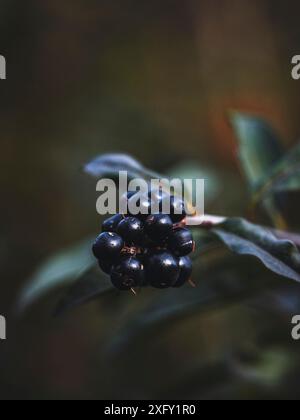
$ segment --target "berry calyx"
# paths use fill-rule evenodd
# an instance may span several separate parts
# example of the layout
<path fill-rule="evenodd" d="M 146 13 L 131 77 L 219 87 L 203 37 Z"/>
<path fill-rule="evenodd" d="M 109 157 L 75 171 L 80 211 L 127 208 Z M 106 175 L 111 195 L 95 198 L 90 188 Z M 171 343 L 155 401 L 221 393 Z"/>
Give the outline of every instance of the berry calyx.
<path fill-rule="evenodd" d="M 179 257 L 188 255 L 192 253 L 194 251 L 195 247 L 195 242 L 194 242 L 192 234 L 189 229 L 185 228 L 180 228 L 175 230 L 171 233 L 171 234 L 168 239 L 168 244 L 169 248 L 175 255 Z"/>
<path fill-rule="evenodd" d="M 146 279 L 152 287 L 156 288 L 163 289 L 171 287 L 175 284 L 179 277 L 180 272 L 178 262 L 175 257 L 171 254 L 167 252 L 161 252 L 155 253 L 149 257 L 145 267 L 146 269 Z"/>
<path fill-rule="evenodd" d="M 172 231 L 173 227 L 173 224 L 171 218 L 167 215 L 161 214 L 158 214 L 154 215 L 149 215 L 145 222 L 145 231 L 149 238 L 154 241 L 159 242 L 163 242 L 169 236 Z"/>
<path fill-rule="evenodd" d="M 179 258 L 179 263 L 178 261 L 180 273 L 178 279 L 174 285 L 172 286 L 175 288 L 179 288 L 183 286 L 183 285 L 191 279 L 192 272 L 193 268 L 191 259 L 190 258 L 185 256 L 186 257 L 183 257 Z"/>
<path fill-rule="evenodd" d="M 140 260 L 134 257 L 123 257 L 117 264 L 112 267 L 111 274 L 111 280 L 113 285 L 118 289 L 124 291 L 140 286 L 144 285 L 144 269 L 143 265 Z"/>
<path fill-rule="evenodd" d="M 109 232 L 105 232 L 100 234 L 96 240 L 93 245 L 93 252 L 95 256 L 98 260 L 102 260 L 106 258 L 112 261 L 120 256 L 121 252 L 125 245 L 124 241 L 121 236 L 115 233 Z"/>
<path fill-rule="evenodd" d="M 117 233 L 123 238 L 124 238 L 125 243 L 130 246 L 139 245 L 142 243 L 144 234 L 144 226 L 143 222 L 139 219 L 135 217 L 130 217 L 123 219 L 119 224 L 117 228 Z"/>

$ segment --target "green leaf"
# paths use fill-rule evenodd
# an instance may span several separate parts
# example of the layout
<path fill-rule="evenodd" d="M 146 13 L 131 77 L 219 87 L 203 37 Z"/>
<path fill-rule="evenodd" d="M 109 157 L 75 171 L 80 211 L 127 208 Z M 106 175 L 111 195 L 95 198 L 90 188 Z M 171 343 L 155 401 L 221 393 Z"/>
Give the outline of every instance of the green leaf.
<path fill-rule="evenodd" d="M 263 181 L 260 189 L 257 193 L 258 199 L 265 195 L 273 193 L 288 191 L 298 191 L 300 188 L 300 144 L 299 144 L 291 150 L 273 167 L 271 171 L 268 175 Z"/>
<path fill-rule="evenodd" d="M 99 297 L 106 294 L 111 291 L 115 290 L 108 276 L 101 272 L 98 267 L 85 271 L 80 277 L 71 287 L 68 291 L 64 297 L 57 306 L 55 313 L 57 315 L 61 315 L 65 313 L 65 312 Z"/>
<path fill-rule="evenodd" d="M 52 257 L 42 265 L 24 287 L 17 302 L 17 310 L 22 312 L 46 294 L 57 288 L 70 284 L 76 280 L 80 275 L 84 271 L 91 267 L 95 264 L 95 259 L 91 252 L 91 245 L 94 239 L 90 238 Z"/>
<path fill-rule="evenodd" d="M 157 338 L 161 333 L 162 337 L 165 329 L 177 320 L 181 321 L 186 318 L 195 315 L 200 315 L 209 311 L 219 311 L 223 308 L 242 301 L 247 300 L 261 292 L 270 288 L 270 283 L 273 287 L 277 287 L 277 283 L 269 276 L 262 273 L 259 266 L 255 266 L 245 267 L 244 261 L 234 267 L 234 262 L 230 258 L 216 264 L 210 269 L 203 272 L 200 271 L 192 277 L 198 284 L 196 288 L 192 288 L 187 285 L 179 290 L 169 289 L 166 291 L 148 291 L 153 294 L 152 302 L 138 312 L 121 322 L 118 332 L 114 334 L 107 346 L 107 354 L 114 357 L 118 354 L 124 351 L 124 347 L 129 346 L 133 339 L 148 337 L 153 332 Z"/>
<path fill-rule="evenodd" d="M 191 161 L 186 161 L 182 163 L 171 168 L 168 172 L 168 176 L 171 178 L 180 178 L 181 180 L 188 179 L 196 180 L 197 179 L 205 179 L 205 199 L 206 203 L 211 202 L 216 199 L 219 195 L 221 191 L 220 187 L 221 183 L 217 172 L 210 168 L 206 166 L 201 165 L 197 162 Z M 194 191 L 190 192 L 191 198 L 195 203 L 195 187 Z"/>
<path fill-rule="evenodd" d="M 232 251 L 241 255 L 250 255 L 257 258 L 269 269 L 275 273 L 284 277 L 300 282 L 300 255 L 298 249 L 292 241 L 286 240 L 281 240 L 275 237 L 272 232 L 260 226 L 252 224 L 240 218 L 227 220 L 223 223 L 212 229 L 219 239 Z"/>
<path fill-rule="evenodd" d="M 239 142 L 239 158 L 246 177 L 251 188 L 255 190 L 260 186 L 276 163 L 278 163 L 284 154 L 284 150 L 282 144 L 274 130 L 262 119 L 250 115 L 234 112 L 231 116 L 231 121 L 237 138 Z"/>
<path fill-rule="evenodd" d="M 160 176 L 151 171 L 146 168 L 139 162 L 132 157 L 128 155 L 124 154 L 106 154 L 98 157 L 92 160 L 92 161 L 85 165 L 84 170 L 87 174 L 97 178 L 109 178 L 117 180 L 119 179 L 119 171 L 126 171 L 128 174 L 128 178 L 131 179 L 137 177 L 146 178 L 144 179 L 153 178 L 159 178 Z"/>

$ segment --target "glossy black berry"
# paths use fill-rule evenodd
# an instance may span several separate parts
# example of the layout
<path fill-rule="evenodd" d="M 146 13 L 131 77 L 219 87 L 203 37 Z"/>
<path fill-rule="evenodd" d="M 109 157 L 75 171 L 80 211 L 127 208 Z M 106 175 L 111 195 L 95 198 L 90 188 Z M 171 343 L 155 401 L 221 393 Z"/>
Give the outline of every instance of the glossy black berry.
<path fill-rule="evenodd" d="M 135 192 L 131 191 L 128 191 L 122 195 L 121 200 L 125 203 L 127 203 L 133 196 L 137 194 L 136 190 Z"/>
<path fill-rule="evenodd" d="M 128 208 L 129 214 L 142 220 L 145 220 L 151 213 L 152 202 L 151 201 L 148 197 L 147 195 L 140 194 L 137 196 L 133 196 L 128 202 Z M 136 211 L 132 211 L 134 207 L 136 207 Z"/>
<path fill-rule="evenodd" d="M 120 222 L 124 218 L 122 215 L 118 214 L 112 217 L 111 217 L 103 222 L 102 227 L 102 231 L 105 232 L 110 232 L 115 233 Z"/>
<path fill-rule="evenodd" d="M 148 216 L 145 222 L 145 231 L 149 238 L 154 241 L 159 242 L 165 241 L 171 233 L 173 228 L 173 224 L 171 218 L 167 215 L 161 214 L 152 215 Z"/>
<path fill-rule="evenodd" d="M 128 191 L 126 194 L 128 200 L 132 198 L 133 196 L 137 194 L 137 192 L 135 191 Z"/>
<path fill-rule="evenodd" d="M 99 259 L 98 262 L 100 269 L 105 273 L 110 275 L 113 266 L 113 262 L 108 259 L 102 258 L 104 259 Z"/>
<path fill-rule="evenodd" d="M 177 197 L 172 196 L 170 200 L 170 216 L 174 224 L 175 223 L 179 223 L 183 221 L 186 217 L 187 215 L 184 201 L 180 199 Z"/>
<path fill-rule="evenodd" d="M 119 224 L 117 228 L 117 232 L 124 240 L 127 245 L 132 246 L 136 245 L 136 246 L 140 245 L 143 241 L 144 231 L 144 226 L 143 222 L 139 219 L 135 217 L 129 217 L 124 219 L 119 223 Z"/>
<path fill-rule="evenodd" d="M 148 235 L 145 233 L 143 236 L 143 238 L 140 244 L 140 246 L 145 254 L 149 250 L 151 250 L 157 248 L 157 242 L 150 239 Z"/>
<path fill-rule="evenodd" d="M 124 193 L 121 198 L 120 201 L 120 206 L 119 211 L 125 216 L 129 215 L 128 208 L 128 204 L 130 199 L 138 193 L 130 191 L 129 191 L 125 193 Z"/>
<path fill-rule="evenodd" d="M 161 201 L 165 199 L 170 196 L 160 188 L 161 189 L 154 189 L 149 192 L 148 197 L 151 201 L 158 202 L 163 202 Z"/>
<path fill-rule="evenodd" d="M 141 261 L 134 257 L 125 257 L 120 260 L 120 262 L 113 266 L 111 272 L 111 280 L 113 285 L 118 289 L 124 291 L 137 287 L 144 285 L 144 267 Z"/>
<path fill-rule="evenodd" d="M 93 252 L 96 258 L 102 261 L 106 258 L 109 260 L 114 260 L 120 256 L 121 252 L 125 245 L 124 240 L 117 234 L 109 232 L 105 232 L 100 234 L 96 240 L 93 245 Z"/>
<path fill-rule="evenodd" d="M 152 287 L 163 289 L 171 287 L 175 284 L 179 277 L 179 267 L 177 259 L 171 254 L 167 252 L 158 252 L 150 255 L 145 266 L 146 270 L 146 279 Z"/>
<path fill-rule="evenodd" d="M 170 250 L 177 256 L 185 256 L 190 254 L 194 251 L 195 245 L 192 234 L 189 229 L 185 228 L 178 228 L 172 232 L 168 239 L 168 245 Z"/>
<path fill-rule="evenodd" d="M 193 268 L 191 259 L 190 258 L 185 256 L 186 257 L 180 257 L 178 262 L 180 271 L 179 277 L 173 287 L 178 288 L 182 287 L 185 283 L 189 281 L 191 277 Z"/>

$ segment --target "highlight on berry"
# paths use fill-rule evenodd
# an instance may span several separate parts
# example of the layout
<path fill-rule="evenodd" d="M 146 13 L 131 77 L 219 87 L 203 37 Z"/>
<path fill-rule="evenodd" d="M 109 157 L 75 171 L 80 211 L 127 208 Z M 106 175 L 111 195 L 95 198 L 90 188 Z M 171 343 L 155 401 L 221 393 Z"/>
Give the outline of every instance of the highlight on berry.
<path fill-rule="evenodd" d="M 169 215 L 163 212 L 163 202 L 167 195 L 160 190 L 153 190 L 144 196 L 137 193 L 127 193 L 124 198 L 128 204 L 130 200 L 139 201 L 143 208 L 150 209 L 157 208 L 157 212 L 146 214 L 142 213 L 134 214 L 117 214 L 105 220 L 102 226 L 102 233 L 98 236 L 93 245 L 93 253 L 99 264 L 100 269 L 109 276 L 114 287 L 122 291 L 127 291 L 148 286 L 159 289 L 179 288 L 191 281 L 192 271 L 192 262 L 189 256 L 195 249 L 195 243 L 191 232 L 185 224 L 187 214 L 184 201 L 171 195 L 166 198 L 171 204 Z"/>

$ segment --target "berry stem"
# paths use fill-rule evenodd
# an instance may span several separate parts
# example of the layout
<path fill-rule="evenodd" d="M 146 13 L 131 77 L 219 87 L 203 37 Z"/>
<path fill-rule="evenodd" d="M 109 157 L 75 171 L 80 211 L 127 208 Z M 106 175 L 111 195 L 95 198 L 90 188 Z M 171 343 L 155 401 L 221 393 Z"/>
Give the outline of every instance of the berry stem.
<path fill-rule="evenodd" d="M 216 216 L 212 215 L 208 215 L 204 214 L 206 215 L 199 215 L 188 217 L 186 219 L 186 224 L 192 226 L 196 227 L 197 226 L 200 228 L 210 228 L 217 225 L 224 223 L 226 221 L 226 217 Z"/>
<path fill-rule="evenodd" d="M 191 279 L 187 282 L 189 283 L 191 287 L 196 288 L 197 286 L 195 282 Z"/>

